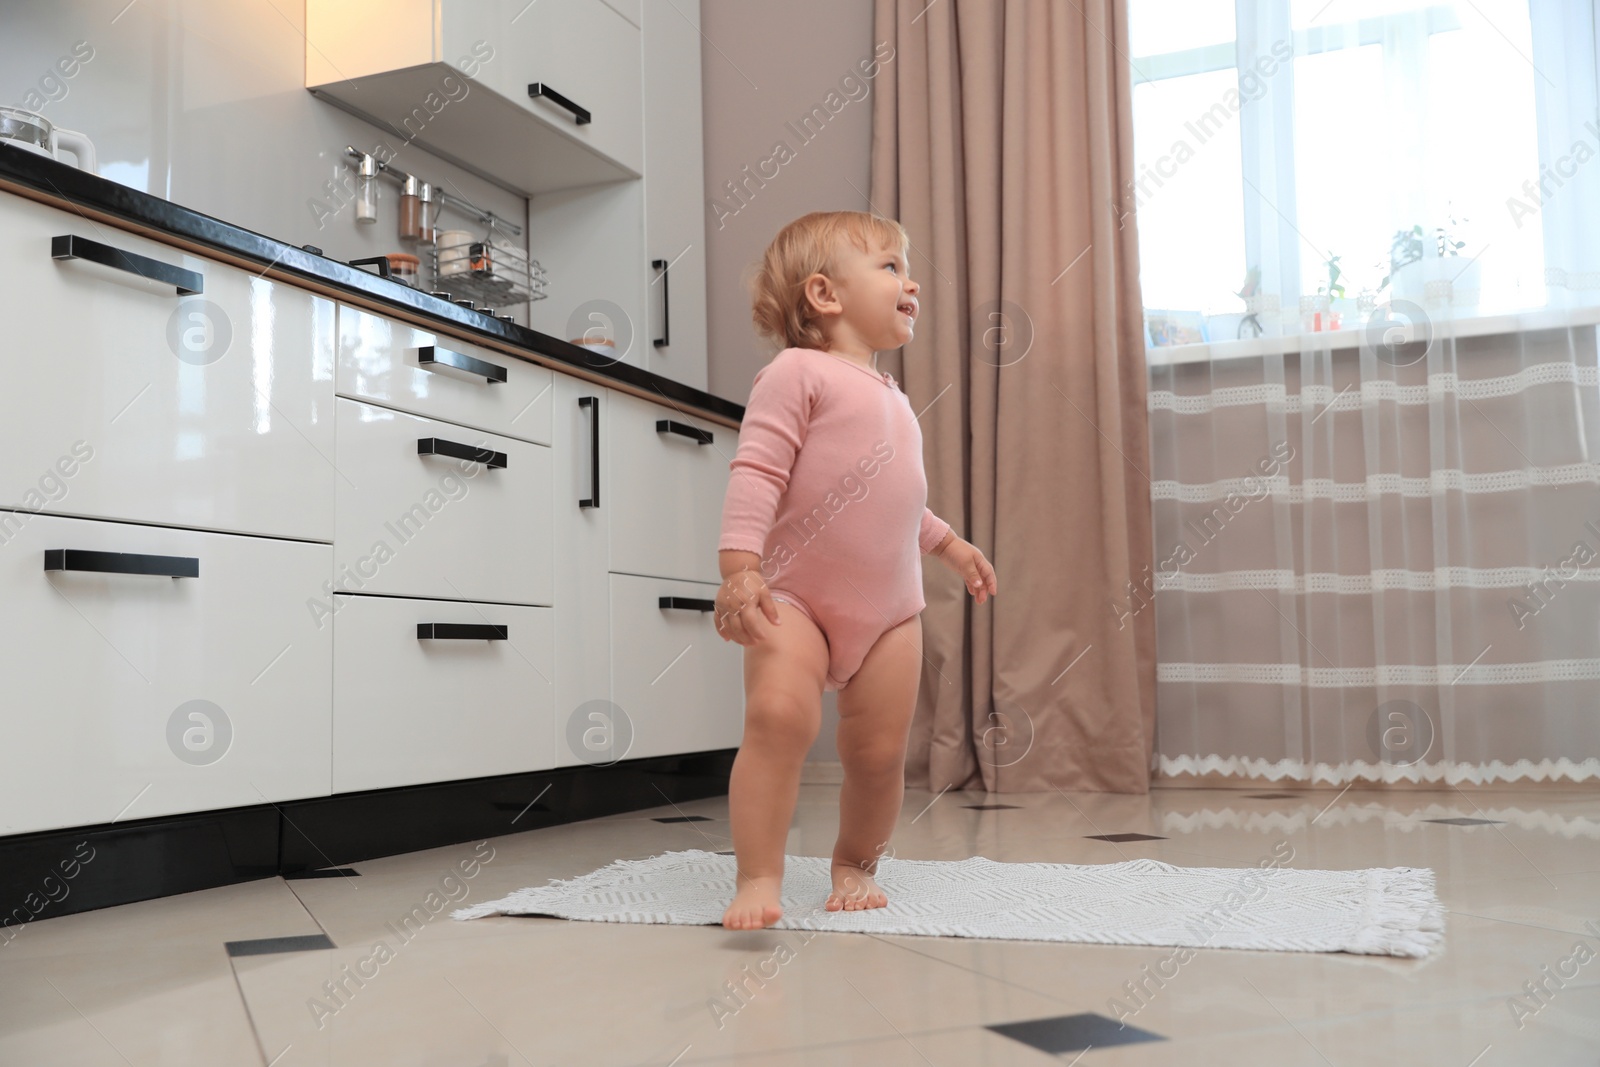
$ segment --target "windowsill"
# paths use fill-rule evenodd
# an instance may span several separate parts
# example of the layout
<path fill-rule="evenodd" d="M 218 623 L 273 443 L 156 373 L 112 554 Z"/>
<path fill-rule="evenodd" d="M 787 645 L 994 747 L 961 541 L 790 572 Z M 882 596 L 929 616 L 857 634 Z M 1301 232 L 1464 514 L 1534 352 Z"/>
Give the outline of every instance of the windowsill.
<path fill-rule="evenodd" d="M 1360 327 L 1339 330 L 1153 347 L 1146 348 L 1147 366 L 1157 366 L 1256 358 L 1297 353 L 1359 348 L 1365 331 Z M 1548 307 L 1515 312 L 1449 319 L 1435 326 L 1434 335 L 1458 338 L 1510 335 L 1531 331 L 1600 325 L 1600 306 L 1586 307 Z M 1408 325 L 1392 327 L 1399 335 L 1388 339 L 1388 343 L 1406 343 L 1420 339 L 1416 328 Z"/>

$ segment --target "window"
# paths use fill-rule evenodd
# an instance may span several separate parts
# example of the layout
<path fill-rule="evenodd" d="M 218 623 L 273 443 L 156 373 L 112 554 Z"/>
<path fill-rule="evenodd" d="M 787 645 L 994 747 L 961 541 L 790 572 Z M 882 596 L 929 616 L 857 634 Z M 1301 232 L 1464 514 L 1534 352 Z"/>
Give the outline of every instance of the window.
<path fill-rule="evenodd" d="M 1575 122 L 1593 115 L 1594 88 L 1540 69 L 1571 31 L 1569 12 L 1540 29 L 1525 0 L 1130 0 L 1135 177 L 1122 200 L 1138 211 L 1143 298 L 1149 317 L 1184 316 L 1211 341 L 1235 337 L 1247 311 L 1255 311 L 1265 333 L 1296 333 L 1312 327 L 1302 317 L 1306 297 L 1355 326 L 1360 312 L 1383 300 L 1421 293 L 1422 277 L 1452 279 L 1457 317 L 1546 306 L 1546 235 L 1579 224 L 1584 196 L 1530 195 L 1541 176 L 1541 127 L 1546 156 L 1570 150 Z M 1248 306 L 1239 295 L 1249 273 L 1257 272 L 1259 296 Z M 1406 265 L 1418 253 L 1438 264 Z M 1200 339 L 1166 331 L 1165 341 Z M 1339 272 L 1335 288 L 1329 286 L 1331 259 Z"/>

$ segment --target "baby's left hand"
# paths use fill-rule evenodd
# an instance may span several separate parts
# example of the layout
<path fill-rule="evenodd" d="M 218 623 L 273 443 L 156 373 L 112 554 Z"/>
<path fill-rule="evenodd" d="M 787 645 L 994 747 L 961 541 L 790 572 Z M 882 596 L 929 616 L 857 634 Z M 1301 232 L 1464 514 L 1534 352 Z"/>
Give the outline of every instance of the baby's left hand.
<path fill-rule="evenodd" d="M 978 604 L 984 603 L 989 597 L 997 595 L 997 582 L 993 567 L 976 546 L 957 537 L 937 557 L 963 578 L 969 593 L 974 595 Z"/>

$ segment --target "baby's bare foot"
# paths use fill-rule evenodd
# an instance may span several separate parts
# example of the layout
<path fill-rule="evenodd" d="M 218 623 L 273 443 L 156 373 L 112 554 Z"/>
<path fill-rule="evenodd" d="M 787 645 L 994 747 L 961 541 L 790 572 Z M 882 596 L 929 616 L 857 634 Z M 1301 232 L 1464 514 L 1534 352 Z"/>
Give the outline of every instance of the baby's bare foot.
<path fill-rule="evenodd" d="M 887 895 L 875 881 L 873 876 L 858 866 L 835 862 L 830 866 L 833 889 L 826 901 L 825 908 L 830 911 L 849 910 L 861 910 L 885 907 L 887 903 Z"/>
<path fill-rule="evenodd" d="M 780 904 L 782 876 L 752 877 L 740 876 L 738 889 L 735 897 L 726 910 L 721 924 L 728 929 L 758 929 L 770 926 L 780 920 L 783 914 Z"/>

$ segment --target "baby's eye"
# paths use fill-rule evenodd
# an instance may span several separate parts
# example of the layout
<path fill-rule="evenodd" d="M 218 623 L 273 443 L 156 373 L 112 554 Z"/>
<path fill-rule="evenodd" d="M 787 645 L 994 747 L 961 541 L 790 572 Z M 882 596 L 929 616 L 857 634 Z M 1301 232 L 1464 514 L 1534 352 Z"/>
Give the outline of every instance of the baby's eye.
<path fill-rule="evenodd" d="M 897 271 L 897 264 L 893 261 L 889 261 L 885 263 L 885 266 L 889 267 L 891 271 Z"/>

